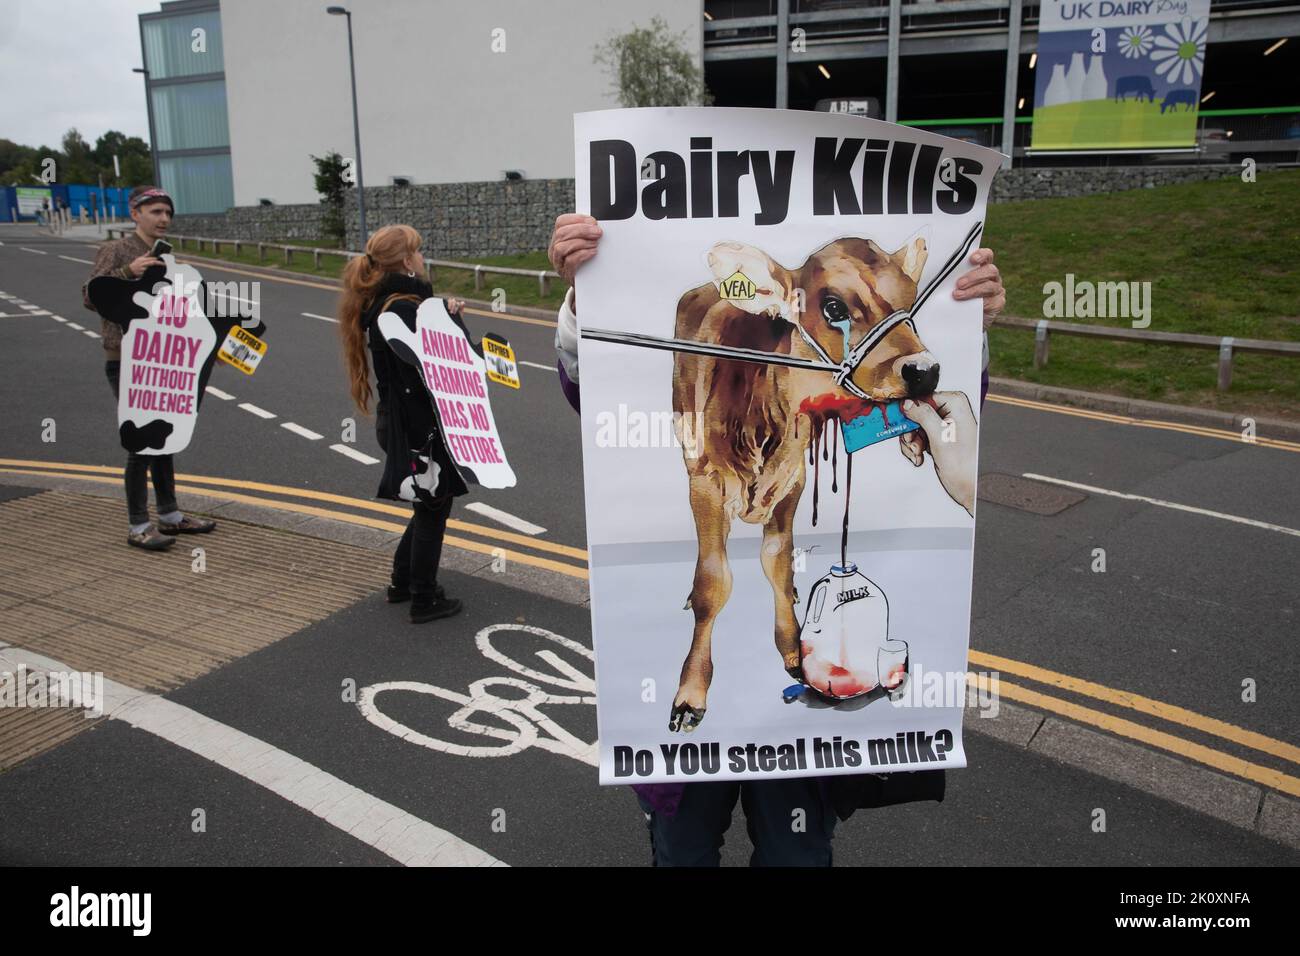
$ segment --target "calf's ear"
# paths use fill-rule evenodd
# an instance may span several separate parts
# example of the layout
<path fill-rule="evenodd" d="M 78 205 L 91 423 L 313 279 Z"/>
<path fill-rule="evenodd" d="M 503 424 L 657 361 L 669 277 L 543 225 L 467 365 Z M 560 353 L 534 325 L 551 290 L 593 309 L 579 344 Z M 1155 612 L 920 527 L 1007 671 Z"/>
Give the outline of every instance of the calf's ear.
<path fill-rule="evenodd" d="M 902 271 L 914 282 L 919 284 L 928 256 L 928 245 L 927 238 L 924 233 L 920 233 L 908 240 L 904 245 L 890 255 Z"/>
<path fill-rule="evenodd" d="M 704 256 L 712 276 L 712 280 L 722 296 L 734 306 L 752 314 L 766 314 L 772 317 L 788 318 L 791 313 L 793 285 L 791 274 L 760 249 L 744 243 L 733 241 L 723 241 L 715 244 Z M 753 284 L 753 295 L 736 296 L 731 288 L 724 289 L 724 283 L 736 278 L 738 272 Z"/>

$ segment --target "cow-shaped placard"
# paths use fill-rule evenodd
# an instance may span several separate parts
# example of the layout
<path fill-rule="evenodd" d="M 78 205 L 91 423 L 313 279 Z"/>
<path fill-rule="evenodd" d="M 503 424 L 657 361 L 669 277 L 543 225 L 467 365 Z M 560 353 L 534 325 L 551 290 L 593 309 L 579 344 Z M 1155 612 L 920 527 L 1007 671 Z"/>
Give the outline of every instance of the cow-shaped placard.
<path fill-rule="evenodd" d="M 516 485 L 516 477 L 506 458 L 489 401 L 486 367 L 481 348 L 472 343 L 463 327 L 451 318 L 441 298 L 430 298 L 422 301 L 417 311 L 415 330 L 410 329 L 398 315 L 387 311 L 378 317 L 378 328 L 396 355 L 417 368 L 434 405 L 447 451 L 464 479 L 487 488 L 507 488 Z"/>
<path fill-rule="evenodd" d="M 189 264 L 178 264 L 172 254 L 163 255 L 164 267 L 153 266 L 137 279 L 125 280 L 110 275 L 91 278 L 86 290 L 99 315 L 123 327 L 118 414 L 119 432 L 123 448 L 141 454 L 175 454 L 186 448 L 192 436 L 202 397 L 216 357 L 214 348 L 240 320 L 236 317 L 209 318 L 205 309 L 206 289 L 199 271 Z M 257 336 L 264 332 L 265 325 L 261 322 L 248 330 Z"/>

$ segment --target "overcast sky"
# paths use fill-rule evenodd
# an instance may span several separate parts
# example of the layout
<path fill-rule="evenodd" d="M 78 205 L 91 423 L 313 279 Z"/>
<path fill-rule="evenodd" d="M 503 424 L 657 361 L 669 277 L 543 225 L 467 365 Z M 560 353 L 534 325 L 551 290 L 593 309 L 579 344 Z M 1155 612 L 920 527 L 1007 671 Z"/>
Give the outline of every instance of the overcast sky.
<path fill-rule="evenodd" d="M 0 136 L 24 145 L 57 147 L 68 128 L 76 127 L 91 145 L 107 130 L 114 129 L 149 140 L 143 78 L 130 69 L 142 65 L 137 14 L 161 9 L 157 0 L 8 0 L 0 8 L 3 19 L 0 41 Z"/>

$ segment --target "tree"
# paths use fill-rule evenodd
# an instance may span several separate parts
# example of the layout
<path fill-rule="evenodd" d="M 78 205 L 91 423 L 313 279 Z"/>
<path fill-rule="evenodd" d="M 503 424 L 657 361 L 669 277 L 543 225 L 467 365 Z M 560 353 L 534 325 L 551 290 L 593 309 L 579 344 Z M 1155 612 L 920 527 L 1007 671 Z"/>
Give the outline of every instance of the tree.
<path fill-rule="evenodd" d="M 338 152 L 327 152 L 323 157 L 311 156 L 316 168 L 314 176 L 315 188 L 326 208 L 322 220 L 322 231 L 325 236 L 337 239 L 342 247 L 346 241 L 346 227 L 344 215 L 344 202 L 345 192 L 352 184 L 345 176 L 347 166 L 343 158 Z"/>
<path fill-rule="evenodd" d="M 7 183 L 12 183 L 20 177 L 25 179 L 26 175 L 21 171 L 37 164 L 37 157 L 36 150 L 30 147 L 19 144 L 7 139 L 0 139 L 0 181 Z"/>
<path fill-rule="evenodd" d="M 685 32 L 673 34 L 663 17 L 654 16 L 647 27 L 637 27 L 626 33 L 613 37 L 596 47 L 595 62 L 607 65 L 613 73 L 619 102 L 623 107 L 652 107 L 710 105 L 712 97 L 704 86 L 702 73 L 687 45 Z"/>
<path fill-rule="evenodd" d="M 151 183 L 153 178 L 152 160 L 149 145 L 142 139 L 111 130 L 100 136 L 93 150 L 74 127 L 63 136 L 61 148 L 57 149 L 44 145 L 34 148 L 0 139 L 0 182 L 11 185 L 30 185 L 41 180 L 47 157 L 55 161 L 55 183 L 96 185 L 101 174 L 106 185 L 114 183 L 113 155 L 118 155 L 121 174 L 117 179 L 119 186 L 130 187 Z"/>
<path fill-rule="evenodd" d="M 100 172 L 94 161 L 91 148 L 76 128 L 70 128 L 62 139 L 62 161 L 58 161 L 58 181 L 64 183 L 95 183 Z"/>
<path fill-rule="evenodd" d="M 113 157 L 117 156 L 121 173 L 119 179 L 121 184 L 134 186 L 149 183 L 153 177 L 152 159 L 148 144 L 139 137 L 129 137 L 118 131 L 110 130 L 99 137 L 92 152 L 92 156 L 97 167 L 103 172 L 106 184 L 112 184 L 114 176 Z"/>

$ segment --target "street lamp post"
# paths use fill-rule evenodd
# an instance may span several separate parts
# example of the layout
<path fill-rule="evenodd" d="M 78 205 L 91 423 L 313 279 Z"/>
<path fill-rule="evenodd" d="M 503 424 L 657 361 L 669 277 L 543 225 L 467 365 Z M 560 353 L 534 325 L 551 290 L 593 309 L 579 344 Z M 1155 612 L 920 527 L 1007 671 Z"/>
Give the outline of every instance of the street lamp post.
<path fill-rule="evenodd" d="M 152 103 L 152 92 L 150 88 L 150 71 L 145 67 L 140 68 L 133 68 L 132 72 L 143 74 L 145 83 L 147 114 L 149 127 L 151 157 L 153 168 L 153 186 L 162 187 L 158 154 L 159 148 L 155 128 L 155 121 Z"/>
<path fill-rule="evenodd" d="M 347 19 L 347 24 L 352 101 L 354 122 L 354 132 L 356 160 L 356 183 L 358 199 L 359 223 L 361 245 L 364 249 L 368 236 L 364 196 L 358 107 L 356 90 L 355 69 L 351 23 L 351 12 L 342 6 L 329 6 L 326 11 L 329 15 L 344 15 Z"/>

